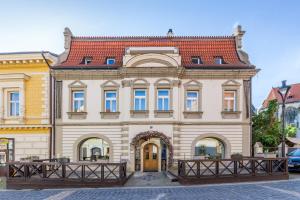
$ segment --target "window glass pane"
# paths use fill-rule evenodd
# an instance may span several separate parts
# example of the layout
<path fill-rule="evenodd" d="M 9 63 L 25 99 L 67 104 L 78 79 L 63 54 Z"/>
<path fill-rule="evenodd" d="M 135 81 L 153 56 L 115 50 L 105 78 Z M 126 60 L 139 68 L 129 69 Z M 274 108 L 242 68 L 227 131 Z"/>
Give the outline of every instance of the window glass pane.
<path fill-rule="evenodd" d="M 107 60 L 107 64 L 110 65 L 115 64 L 115 59 L 111 58 L 110 58 L 108 59 Z"/>
<path fill-rule="evenodd" d="M 146 110 L 145 99 L 141 99 L 141 110 Z"/>
<path fill-rule="evenodd" d="M 192 108 L 192 101 L 191 100 L 187 100 L 187 110 L 191 110 Z"/>
<path fill-rule="evenodd" d="M 187 97 L 195 97 L 195 99 L 198 95 L 198 93 L 194 91 L 191 91 L 187 92 Z"/>
<path fill-rule="evenodd" d="M 164 110 L 169 110 L 169 100 L 168 99 L 164 99 Z"/>
<path fill-rule="evenodd" d="M 214 138 L 205 138 L 200 140 L 196 143 L 195 150 L 195 155 L 198 156 L 206 156 L 210 157 L 221 156 L 221 158 L 224 158 L 225 152 L 224 144 L 220 141 Z"/>
<path fill-rule="evenodd" d="M 106 92 L 106 97 L 109 98 L 116 98 L 116 92 L 114 91 L 108 91 L 110 92 Z"/>
<path fill-rule="evenodd" d="M 84 93 L 82 92 L 74 92 L 74 98 L 83 98 L 84 97 Z"/>
<path fill-rule="evenodd" d="M 163 100 L 159 98 L 158 101 L 158 110 L 163 110 Z"/>
<path fill-rule="evenodd" d="M 79 160 L 84 161 L 84 160 L 87 161 L 103 159 L 109 159 L 109 145 L 105 140 L 98 138 L 90 138 L 82 143 L 80 146 L 79 150 L 80 156 Z"/>
<path fill-rule="evenodd" d="M 141 90 L 136 90 L 135 92 L 135 96 L 138 96 L 145 97 L 145 91 Z"/>
<path fill-rule="evenodd" d="M 105 105 L 105 109 L 108 113 L 110 110 L 110 101 L 107 100 Z"/>
<path fill-rule="evenodd" d="M 13 101 L 19 101 L 19 93 L 17 92 L 13 92 L 11 93 L 10 94 L 10 100 Z"/>
<path fill-rule="evenodd" d="M 18 117 L 20 113 L 19 112 L 19 103 L 16 103 L 16 114 Z"/>
<path fill-rule="evenodd" d="M 169 95 L 169 91 L 167 90 L 159 90 L 158 92 L 158 96 L 168 96 Z"/>
<path fill-rule="evenodd" d="M 139 101 L 140 103 L 139 99 L 135 99 L 135 110 L 139 110 L 139 105 L 140 107 Z"/>
<path fill-rule="evenodd" d="M 117 111 L 116 106 L 116 100 L 113 100 L 112 103 L 112 108 L 111 112 L 116 112 Z"/>

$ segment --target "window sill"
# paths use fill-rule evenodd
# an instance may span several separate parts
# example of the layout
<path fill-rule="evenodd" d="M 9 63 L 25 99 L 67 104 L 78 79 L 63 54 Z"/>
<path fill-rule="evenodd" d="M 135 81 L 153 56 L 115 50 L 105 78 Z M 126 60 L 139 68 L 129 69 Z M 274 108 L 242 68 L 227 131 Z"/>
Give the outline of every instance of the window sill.
<path fill-rule="evenodd" d="M 147 118 L 149 115 L 149 110 L 130 110 L 130 114 L 132 118 Z"/>
<path fill-rule="evenodd" d="M 86 119 L 87 113 L 88 112 L 67 112 L 69 120 L 70 119 Z"/>
<path fill-rule="evenodd" d="M 22 116 L 10 116 L 0 119 L 1 124 L 2 123 L 9 124 L 13 123 L 22 124 L 24 123 L 24 117 Z"/>
<path fill-rule="evenodd" d="M 101 118 L 104 119 L 118 119 L 120 114 L 120 112 L 100 112 Z"/>
<path fill-rule="evenodd" d="M 183 112 L 184 118 L 189 119 L 197 119 L 202 118 L 202 116 L 203 112 L 201 111 L 185 111 Z"/>
<path fill-rule="evenodd" d="M 241 111 L 222 111 L 221 114 L 222 114 L 222 118 L 225 119 L 235 119 L 240 118 Z"/>
<path fill-rule="evenodd" d="M 154 113 L 155 117 L 158 118 L 168 118 L 173 116 L 173 110 L 155 110 Z"/>

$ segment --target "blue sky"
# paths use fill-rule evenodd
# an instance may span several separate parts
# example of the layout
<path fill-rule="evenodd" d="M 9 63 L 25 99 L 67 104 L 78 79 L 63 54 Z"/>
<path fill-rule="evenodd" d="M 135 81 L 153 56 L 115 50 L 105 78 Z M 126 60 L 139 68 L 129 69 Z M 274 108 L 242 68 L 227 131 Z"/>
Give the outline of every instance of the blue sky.
<path fill-rule="evenodd" d="M 60 54 L 63 50 L 63 30 L 67 25 L 75 35 L 165 35 L 169 28 L 173 28 L 175 35 L 231 35 L 235 24 L 241 24 L 246 31 L 242 47 L 249 53 L 251 62 L 262 70 L 253 80 L 253 104 L 258 107 L 266 97 L 271 88 L 279 85 L 284 78 L 290 83 L 300 82 L 300 1 L 296 0 L 202 0 L 195 1 L 189 0 L 178 1 L 174 0 L 155 0 L 149 1 L 135 0 L 111 0 L 101 1 L 83 0 L 79 1 L 73 0 L 53 0 L 49 1 L 31 0 L 0 0 L 1 9 L 0 16 L 0 52 L 48 50 Z"/>

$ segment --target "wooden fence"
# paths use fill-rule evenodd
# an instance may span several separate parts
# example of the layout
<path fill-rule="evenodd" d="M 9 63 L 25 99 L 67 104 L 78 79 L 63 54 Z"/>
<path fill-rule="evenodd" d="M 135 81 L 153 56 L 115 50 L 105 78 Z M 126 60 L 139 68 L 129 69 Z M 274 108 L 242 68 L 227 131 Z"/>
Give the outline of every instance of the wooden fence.
<path fill-rule="evenodd" d="M 244 158 L 239 160 L 230 159 L 210 160 L 178 160 L 178 179 L 180 183 L 187 184 L 197 184 L 218 183 L 231 182 L 254 181 L 273 180 L 288 179 L 288 167 L 287 158 Z"/>
<path fill-rule="evenodd" d="M 119 186 L 124 185 L 128 178 L 126 172 L 126 163 L 85 163 L 71 163 L 49 162 L 9 162 L 6 166 L 7 174 L 6 172 L 7 180 L 7 188 L 21 189 L 24 188 L 49 188 L 72 187 L 96 187 L 115 186 Z"/>

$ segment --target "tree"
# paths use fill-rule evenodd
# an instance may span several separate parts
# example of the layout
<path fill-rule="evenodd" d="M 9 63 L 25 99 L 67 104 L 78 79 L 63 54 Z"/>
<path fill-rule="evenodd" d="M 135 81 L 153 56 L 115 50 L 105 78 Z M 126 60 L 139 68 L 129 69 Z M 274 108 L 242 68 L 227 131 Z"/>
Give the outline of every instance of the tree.
<path fill-rule="evenodd" d="M 296 127 L 292 125 L 288 125 L 285 131 L 286 131 L 286 136 L 291 137 L 296 137 L 297 132 L 297 128 Z"/>
<path fill-rule="evenodd" d="M 253 144 L 257 142 L 261 142 L 264 146 L 265 147 L 270 147 L 275 149 L 279 145 L 281 136 L 280 129 L 280 123 L 276 116 L 276 114 L 278 111 L 278 104 L 276 100 L 272 100 L 271 102 L 270 100 L 268 107 L 264 110 L 257 114 L 253 115 L 252 120 L 252 124 Z"/>

